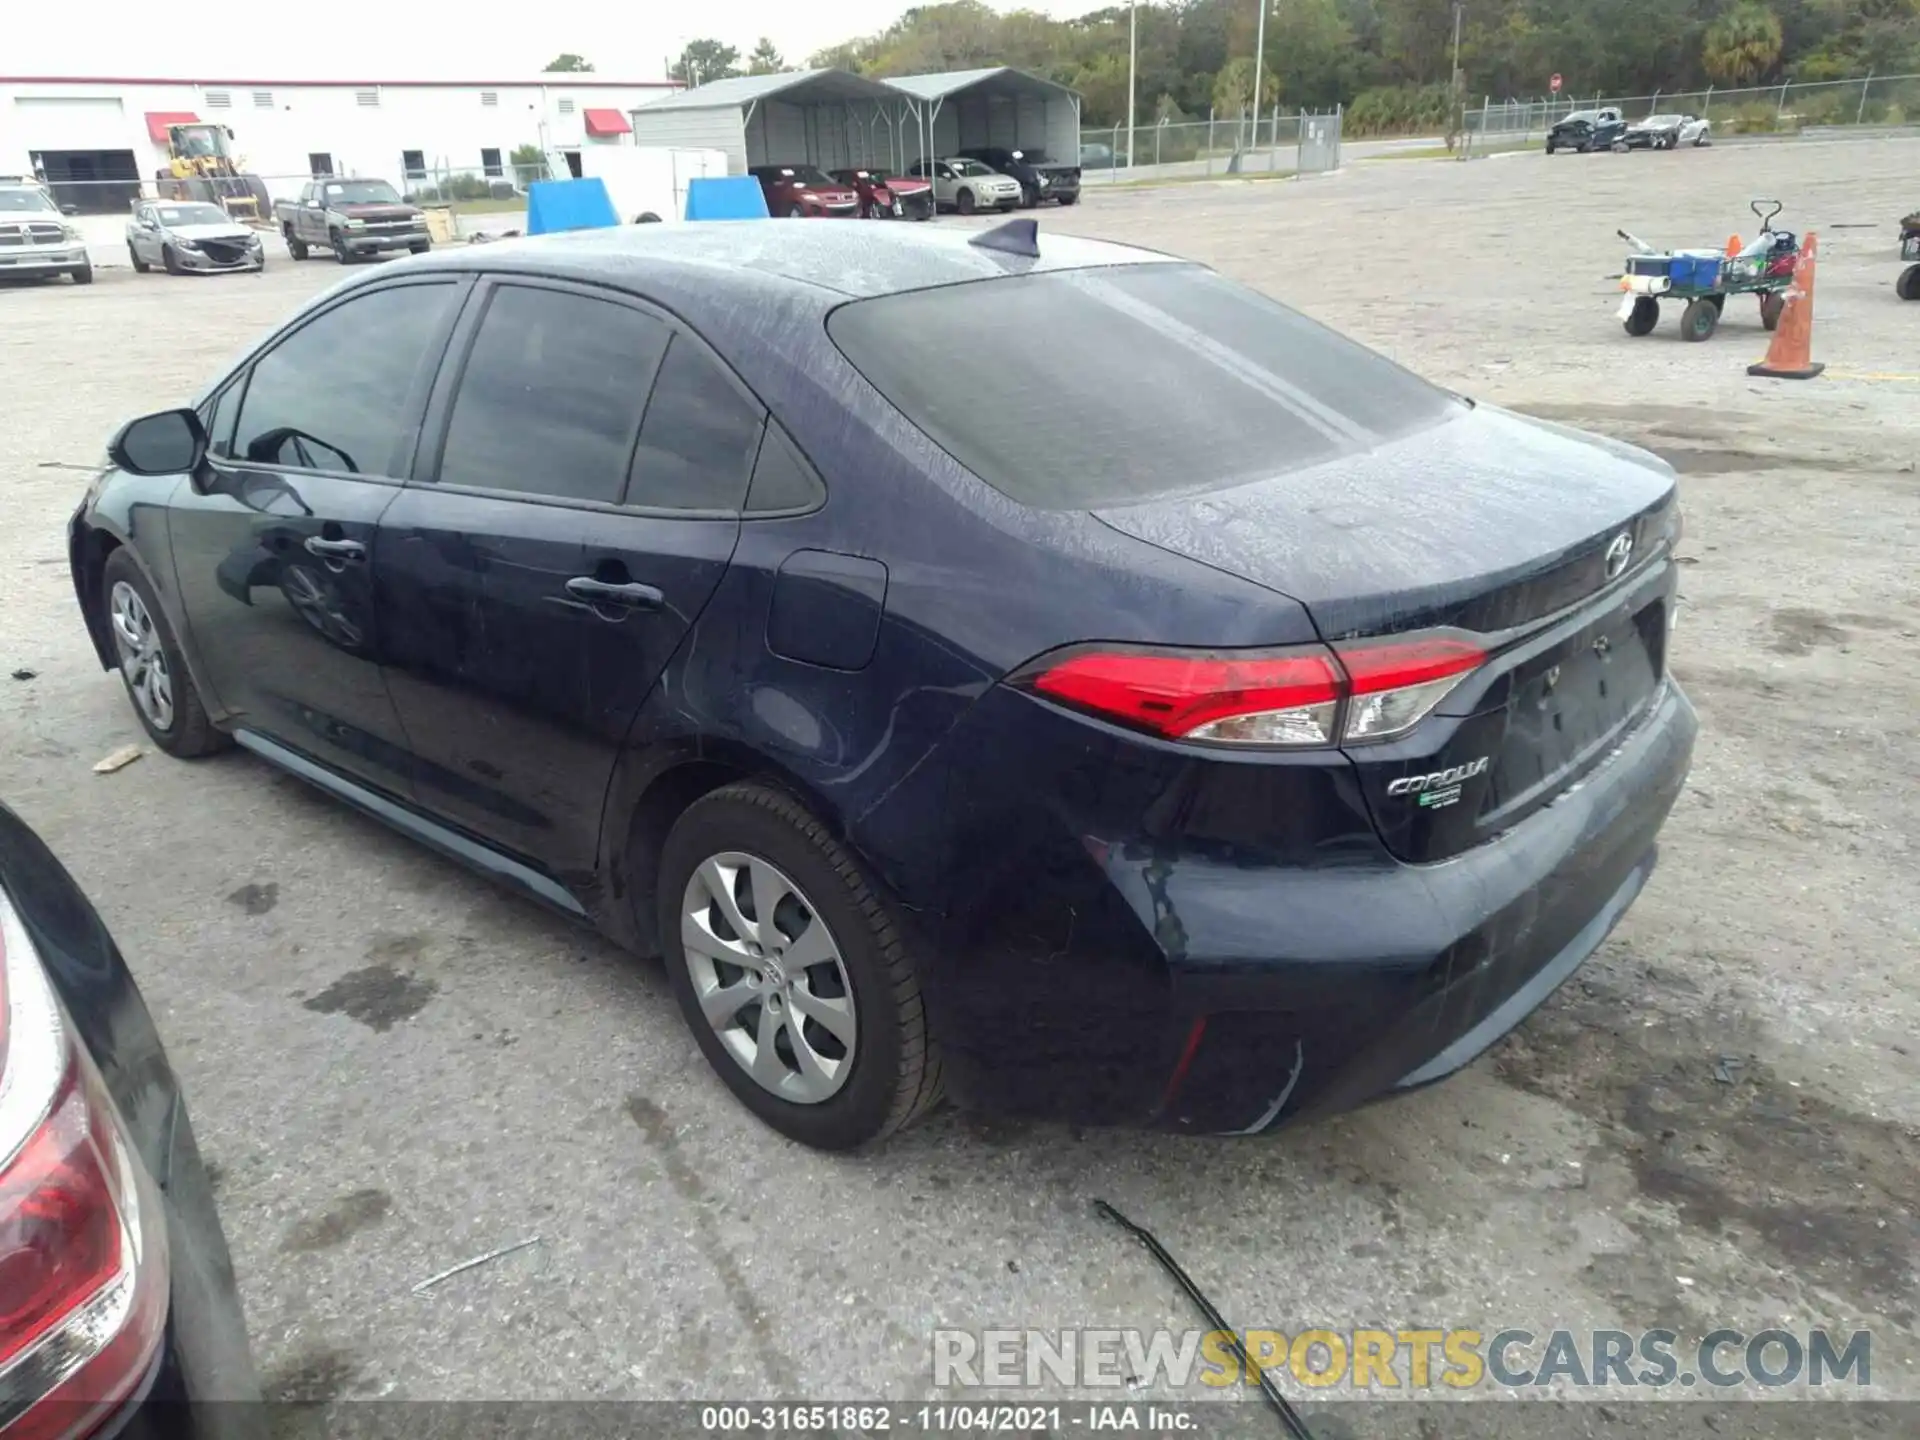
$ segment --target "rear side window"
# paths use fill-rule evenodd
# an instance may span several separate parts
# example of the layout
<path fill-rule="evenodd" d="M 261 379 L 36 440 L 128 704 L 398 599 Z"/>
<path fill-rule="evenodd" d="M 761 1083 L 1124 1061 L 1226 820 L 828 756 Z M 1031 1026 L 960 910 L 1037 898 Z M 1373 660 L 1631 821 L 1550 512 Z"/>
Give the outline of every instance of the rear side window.
<path fill-rule="evenodd" d="M 850 362 L 919 428 L 983 480 L 1022 504 L 1045 509 L 1091 508 L 1224 488 L 1311 466 L 1439 423 L 1460 409 L 1458 401 L 1379 355 L 1212 271 L 1189 265 L 1144 264 L 1020 276 L 879 297 L 842 306 L 829 319 L 829 333 Z"/>
<path fill-rule="evenodd" d="M 239 412 L 234 454 L 252 462 L 352 473 L 390 475 L 403 461 L 398 453 L 416 421 L 413 391 L 420 369 L 457 293 L 449 283 L 397 286 L 361 294 L 318 316 L 263 355 L 254 365 Z"/>
<path fill-rule="evenodd" d="M 563 499 L 614 503 L 620 500 L 650 384 L 671 333 L 661 322 L 625 306 L 573 293 L 525 286 L 502 286 L 494 292 L 465 364 L 451 414 L 438 476 L 440 482 Z"/>
<path fill-rule="evenodd" d="M 825 499 L 825 490 L 817 475 L 779 424 L 769 420 L 753 472 L 747 503 L 749 513 L 791 512 L 811 508 Z"/>
<path fill-rule="evenodd" d="M 625 499 L 633 506 L 682 510 L 739 510 L 746 493 L 766 415 L 698 344 L 677 336 L 668 350 L 648 402 Z"/>

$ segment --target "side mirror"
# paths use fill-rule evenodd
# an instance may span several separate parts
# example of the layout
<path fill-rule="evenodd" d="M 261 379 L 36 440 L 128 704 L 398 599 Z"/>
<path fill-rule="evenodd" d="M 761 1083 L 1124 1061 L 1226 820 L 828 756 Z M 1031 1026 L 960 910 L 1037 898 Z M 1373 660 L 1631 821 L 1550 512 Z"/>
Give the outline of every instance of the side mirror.
<path fill-rule="evenodd" d="M 60 206 L 60 212 L 66 216 L 75 216 L 79 214 L 79 207 L 74 204 L 64 204 Z"/>
<path fill-rule="evenodd" d="M 129 422 L 111 440 L 107 452 L 116 466 L 131 474 L 158 476 L 182 474 L 198 470 L 206 454 L 207 436 L 197 412 L 186 408 L 155 413 Z"/>

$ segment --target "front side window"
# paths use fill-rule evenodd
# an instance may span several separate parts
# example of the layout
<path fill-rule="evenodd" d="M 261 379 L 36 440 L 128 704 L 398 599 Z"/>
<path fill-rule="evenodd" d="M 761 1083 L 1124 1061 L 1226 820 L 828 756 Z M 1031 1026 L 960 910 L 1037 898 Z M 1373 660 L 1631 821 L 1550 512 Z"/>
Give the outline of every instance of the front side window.
<path fill-rule="evenodd" d="M 572 500 L 612 503 L 621 500 L 647 394 L 670 334 L 664 324 L 628 306 L 564 291 L 506 284 L 494 292 L 462 372 L 440 464 L 439 482 Z"/>
<path fill-rule="evenodd" d="M 304 325 L 256 361 L 241 404 L 234 448 L 236 457 L 247 461 L 356 474 L 391 475 L 403 463 L 402 444 L 414 423 L 415 383 L 456 297 L 457 285 L 449 283 L 395 286 L 358 295 Z"/>

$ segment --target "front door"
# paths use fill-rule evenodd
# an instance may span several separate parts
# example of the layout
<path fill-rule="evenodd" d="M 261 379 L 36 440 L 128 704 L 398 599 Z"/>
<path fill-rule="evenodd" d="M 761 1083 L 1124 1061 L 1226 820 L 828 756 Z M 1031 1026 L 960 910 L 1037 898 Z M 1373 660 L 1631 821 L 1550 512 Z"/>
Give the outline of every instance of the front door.
<path fill-rule="evenodd" d="M 274 342 L 226 394 L 205 473 L 175 499 L 169 519 L 177 579 L 194 645 L 216 697 L 237 724 L 395 796 L 410 796 L 405 738 L 380 669 L 383 623 L 373 591 L 380 518 L 401 492 L 426 395 L 466 285 L 451 279 L 360 289 Z"/>
<path fill-rule="evenodd" d="M 386 647 L 389 686 L 416 754 L 415 785 L 422 806 L 565 879 L 593 870 L 608 779 L 635 714 L 724 574 L 739 529 L 737 515 L 764 417 L 737 389 L 725 392 L 733 423 L 697 415 L 692 439 L 674 436 L 674 415 L 706 398 L 686 391 L 687 356 L 702 361 L 702 348 L 643 307 L 562 284 L 486 282 L 433 398 L 425 433 L 445 440 L 423 447 L 416 483 L 383 515 L 376 579 L 391 626 Z M 677 460 L 661 450 L 661 435 L 683 448 L 718 436 L 718 449 Z M 714 467 L 738 472 L 738 485 L 700 480 Z"/>

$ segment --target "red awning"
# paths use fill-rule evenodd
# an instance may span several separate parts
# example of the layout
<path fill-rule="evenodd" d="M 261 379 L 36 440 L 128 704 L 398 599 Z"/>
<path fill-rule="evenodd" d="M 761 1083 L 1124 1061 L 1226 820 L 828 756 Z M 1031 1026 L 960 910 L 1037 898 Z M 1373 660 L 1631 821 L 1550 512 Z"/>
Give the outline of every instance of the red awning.
<path fill-rule="evenodd" d="M 590 108 L 583 111 L 586 134 L 595 137 L 605 137 L 631 133 L 631 126 L 626 116 L 618 109 L 600 109 Z"/>
<path fill-rule="evenodd" d="M 146 112 L 146 123 L 150 138 L 156 144 L 164 146 L 169 141 L 168 126 L 199 123 L 197 115 L 190 112 Z"/>

